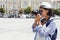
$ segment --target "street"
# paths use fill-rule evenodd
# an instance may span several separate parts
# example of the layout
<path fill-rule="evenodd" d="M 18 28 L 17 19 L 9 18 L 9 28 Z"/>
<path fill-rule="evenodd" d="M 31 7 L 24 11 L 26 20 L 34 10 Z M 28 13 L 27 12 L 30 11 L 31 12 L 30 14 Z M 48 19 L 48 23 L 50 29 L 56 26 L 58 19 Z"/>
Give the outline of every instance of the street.
<path fill-rule="evenodd" d="M 13 18 L 0 18 L 0 40 L 34 40 L 34 34 L 36 34 L 32 32 L 32 28 L 31 28 L 34 21 L 33 20 L 35 19 L 25 19 Z M 60 26 L 59 28 L 60 24 L 60 19 L 57 19 L 55 20 L 57 25 L 58 31 L 58 36 L 57 40 L 60 40 L 60 35 L 59 37 L 60 33 L 59 35 L 60 31 Z"/>

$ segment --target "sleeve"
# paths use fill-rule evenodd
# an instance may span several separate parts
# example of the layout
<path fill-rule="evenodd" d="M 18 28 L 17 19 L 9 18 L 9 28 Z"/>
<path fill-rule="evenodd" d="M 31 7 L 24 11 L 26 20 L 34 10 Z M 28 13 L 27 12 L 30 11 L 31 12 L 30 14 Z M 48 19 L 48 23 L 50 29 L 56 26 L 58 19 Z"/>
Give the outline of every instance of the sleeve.
<path fill-rule="evenodd" d="M 39 28 L 38 25 L 37 23 L 35 29 L 33 24 L 32 27 L 33 32 L 38 32 L 38 28 L 39 30 L 41 26 Z"/>
<path fill-rule="evenodd" d="M 55 22 L 51 22 L 48 26 L 49 27 L 44 27 L 46 28 L 43 27 L 39 27 L 41 28 L 37 29 L 38 33 L 42 36 L 50 34 L 56 29 L 55 24 Z"/>

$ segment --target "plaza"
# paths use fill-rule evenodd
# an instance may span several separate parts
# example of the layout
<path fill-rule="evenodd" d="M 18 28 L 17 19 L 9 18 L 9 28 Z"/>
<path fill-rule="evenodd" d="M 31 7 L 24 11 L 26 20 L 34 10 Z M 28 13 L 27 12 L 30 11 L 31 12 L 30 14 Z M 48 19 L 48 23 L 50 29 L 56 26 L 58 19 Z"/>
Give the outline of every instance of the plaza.
<path fill-rule="evenodd" d="M 4 18 L 0 18 L 0 40 L 33 40 L 34 38 L 34 34 L 36 34 L 32 32 L 32 25 L 34 21 L 34 19 L 21 19 L 17 18 L 16 20 L 16 18 L 12 19 L 14 18 L 9 19 L 11 18 L 6 19 L 8 18 L 2 19 Z M 56 25 L 58 29 L 58 35 L 57 40 L 60 40 L 60 35 L 59 37 L 60 33 L 60 19 L 55 19 Z"/>

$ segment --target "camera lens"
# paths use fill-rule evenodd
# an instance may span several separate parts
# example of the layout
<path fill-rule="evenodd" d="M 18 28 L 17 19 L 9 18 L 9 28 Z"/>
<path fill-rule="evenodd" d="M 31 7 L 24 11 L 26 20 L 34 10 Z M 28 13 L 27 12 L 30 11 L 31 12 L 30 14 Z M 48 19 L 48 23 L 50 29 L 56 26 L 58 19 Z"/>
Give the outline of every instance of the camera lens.
<path fill-rule="evenodd" d="M 39 10 L 39 14 L 41 15 L 42 14 L 42 10 Z"/>
<path fill-rule="evenodd" d="M 34 15 L 40 14 L 40 16 L 42 12 L 39 10 L 33 10 L 32 13 Z"/>

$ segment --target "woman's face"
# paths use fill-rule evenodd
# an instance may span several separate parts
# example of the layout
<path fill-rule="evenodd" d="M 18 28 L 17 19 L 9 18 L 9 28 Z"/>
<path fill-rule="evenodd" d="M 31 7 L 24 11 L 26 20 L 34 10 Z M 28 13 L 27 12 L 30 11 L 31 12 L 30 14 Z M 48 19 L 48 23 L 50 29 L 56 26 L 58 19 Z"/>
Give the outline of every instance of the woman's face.
<path fill-rule="evenodd" d="M 41 15 L 42 17 L 46 17 L 48 12 L 49 11 L 42 8 L 40 8 L 41 12 L 42 12 Z"/>

